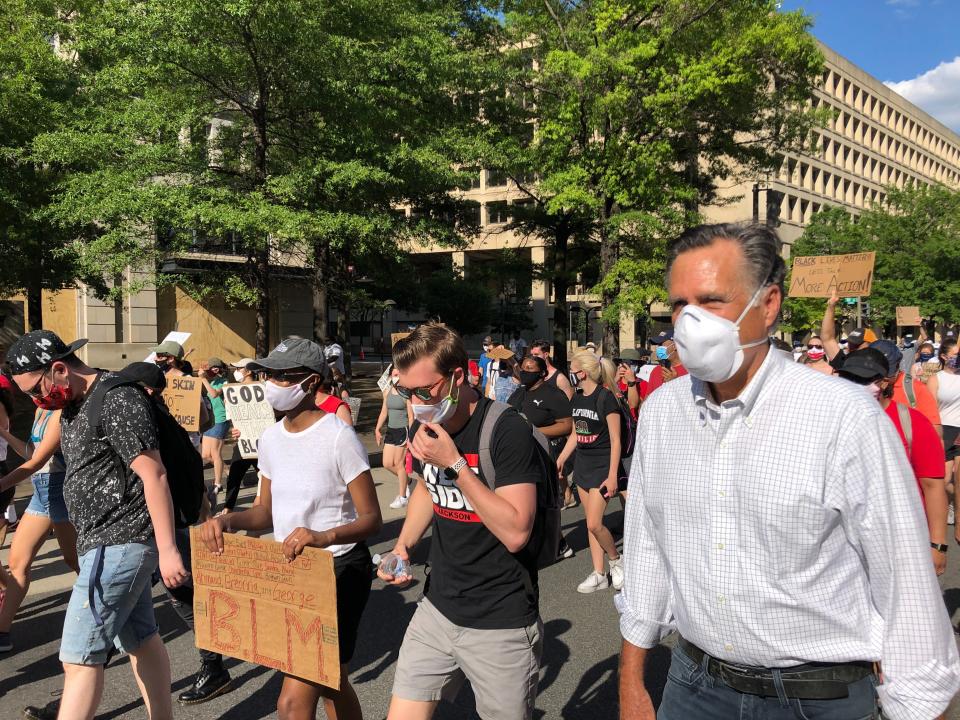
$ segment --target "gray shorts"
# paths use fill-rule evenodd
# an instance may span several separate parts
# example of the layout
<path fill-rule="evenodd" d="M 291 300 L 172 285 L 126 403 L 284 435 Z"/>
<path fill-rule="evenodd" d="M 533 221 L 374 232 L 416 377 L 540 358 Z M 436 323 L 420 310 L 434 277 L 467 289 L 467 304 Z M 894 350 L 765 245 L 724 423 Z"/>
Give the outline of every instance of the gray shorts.
<path fill-rule="evenodd" d="M 532 718 L 539 680 L 539 665 L 543 640 L 543 626 L 540 620 L 526 628 L 504 629 L 477 629 L 461 627 L 449 621 L 426 599 L 422 599 L 407 629 L 400 651 L 392 694 L 401 699 L 428 702 L 453 699 L 466 679 L 470 681 L 476 700 L 476 711 L 482 720 L 528 720 Z"/>

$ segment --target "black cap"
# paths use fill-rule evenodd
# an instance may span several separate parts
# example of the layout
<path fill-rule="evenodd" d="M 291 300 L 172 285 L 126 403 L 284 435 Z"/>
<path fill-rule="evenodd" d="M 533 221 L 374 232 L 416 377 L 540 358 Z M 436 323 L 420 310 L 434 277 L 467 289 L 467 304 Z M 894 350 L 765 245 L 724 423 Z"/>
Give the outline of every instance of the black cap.
<path fill-rule="evenodd" d="M 23 335 L 14 342 L 7 352 L 7 360 L 12 376 L 44 369 L 48 367 L 55 361 L 60 360 L 70 355 L 87 343 L 88 339 L 78 339 L 68 345 L 56 334 L 48 330 L 36 330 Z"/>
<path fill-rule="evenodd" d="M 882 353 L 886 358 L 888 365 L 887 377 L 894 375 L 898 373 L 903 358 L 903 354 L 893 341 L 885 339 L 881 339 L 870 344 L 870 348 L 874 349 Z"/>
<path fill-rule="evenodd" d="M 662 331 L 657 335 L 650 339 L 650 343 L 655 345 L 659 345 L 669 340 L 673 339 L 674 332 L 673 329 L 667 329 L 669 330 Z"/>
<path fill-rule="evenodd" d="M 859 345 L 863 343 L 865 337 L 863 328 L 858 328 L 848 333 L 847 340 L 848 344 Z"/>
<path fill-rule="evenodd" d="M 324 353 L 318 344 L 302 338 L 287 338 L 275 347 L 266 358 L 255 360 L 246 367 L 251 370 L 261 369 L 274 370 L 289 370 L 303 367 L 321 374 L 325 374 L 327 370 L 327 364 L 324 358 Z"/>
<path fill-rule="evenodd" d="M 166 377 L 162 369 L 152 362 L 133 362 L 126 366 L 119 374 L 124 377 L 135 381 L 148 388 L 159 391 L 165 390 L 166 384 Z"/>
<path fill-rule="evenodd" d="M 618 359 L 625 361 L 638 362 L 641 360 L 638 350 L 628 348 L 621 351 Z"/>
<path fill-rule="evenodd" d="M 870 380 L 889 377 L 889 366 L 886 355 L 870 346 L 851 353 L 847 356 L 839 373 L 842 376 L 853 376 L 849 379 Z"/>

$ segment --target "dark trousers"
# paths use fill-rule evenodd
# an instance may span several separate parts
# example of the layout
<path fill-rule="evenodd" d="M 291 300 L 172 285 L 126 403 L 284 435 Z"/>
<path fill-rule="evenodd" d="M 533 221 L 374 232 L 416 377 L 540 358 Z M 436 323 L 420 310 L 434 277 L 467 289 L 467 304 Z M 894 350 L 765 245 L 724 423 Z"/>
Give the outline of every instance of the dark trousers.
<path fill-rule="evenodd" d="M 679 648 L 674 648 L 667 682 L 657 714 L 658 720 L 800 720 L 807 718 L 819 720 L 876 720 L 880 718 L 875 689 L 875 678 L 870 676 L 848 685 L 849 697 L 831 700 L 804 700 L 786 697 L 764 697 L 740 693 L 708 674 L 704 666 L 697 664 Z"/>
<path fill-rule="evenodd" d="M 258 470 L 257 459 L 243 459 L 240 454 L 239 447 L 234 445 L 233 454 L 231 458 L 226 488 L 225 502 L 224 505 L 226 509 L 233 511 L 237 503 L 242 481 L 247 472 L 251 467 Z"/>
<path fill-rule="evenodd" d="M 164 585 L 166 591 L 171 600 L 171 604 L 176 612 L 193 632 L 194 624 L 193 605 L 194 591 L 191 577 L 182 585 L 176 588 L 168 588 Z M 175 532 L 177 547 L 180 553 L 185 567 L 188 572 L 192 572 L 191 563 L 191 547 L 189 529 L 177 528 Z M 222 663 L 222 656 L 218 653 L 202 649 L 198 650 L 203 665 L 210 665 Z"/>

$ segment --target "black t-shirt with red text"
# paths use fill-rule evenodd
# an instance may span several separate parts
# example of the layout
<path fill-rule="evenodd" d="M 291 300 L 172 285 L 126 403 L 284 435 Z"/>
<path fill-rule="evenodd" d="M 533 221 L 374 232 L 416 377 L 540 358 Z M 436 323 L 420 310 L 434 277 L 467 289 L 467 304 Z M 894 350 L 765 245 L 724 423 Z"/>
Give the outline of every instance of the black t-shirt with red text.
<path fill-rule="evenodd" d="M 442 469 L 425 463 L 422 476 L 435 505 L 430 554 L 431 569 L 425 594 L 432 604 L 450 621 L 460 626 L 481 629 L 505 629 L 525 627 L 535 622 L 538 616 L 537 578 L 536 561 L 522 552 L 514 555 L 487 529 L 454 482 L 446 478 Z M 541 470 L 530 426 L 513 410 L 505 412 L 494 429 L 491 444 L 492 461 L 496 471 L 496 487 L 525 483 L 536 483 L 540 480 Z M 479 467 L 479 446 L 482 417 L 490 399 L 481 398 L 467 424 L 451 437 L 472 470 L 484 479 Z M 411 432 L 420 430 L 416 423 Z"/>

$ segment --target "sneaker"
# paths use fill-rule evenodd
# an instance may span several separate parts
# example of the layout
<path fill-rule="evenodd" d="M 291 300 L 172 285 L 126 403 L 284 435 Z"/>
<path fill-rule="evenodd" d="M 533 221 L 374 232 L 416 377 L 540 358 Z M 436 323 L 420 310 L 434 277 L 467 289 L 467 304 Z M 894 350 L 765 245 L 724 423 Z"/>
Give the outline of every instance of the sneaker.
<path fill-rule="evenodd" d="M 955 525 L 955 508 L 952 503 L 948 507 L 947 525 Z"/>
<path fill-rule="evenodd" d="M 9 652 L 13 650 L 13 646 L 9 632 L 0 632 L 0 652 L 4 653 Z"/>
<path fill-rule="evenodd" d="M 560 545 L 557 559 L 568 559 L 574 556 L 574 551 L 568 544 L 565 539 L 566 538 L 561 537 Z"/>
<path fill-rule="evenodd" d="M 614 589 L 618 591 L 622 589 L 624 581 L 624 572 L 622 564 L 622 556 L 616 560 L 612 560 L 609 562 L 611 582 Z"/>
<path fill-rule="evenodd" d="M 596 572 L 591 572 L 584 581 L 577 586 L 577 592 L 587 594 L 595 592 L 597 590 L 605 589 L 610 585 L 606 575 Z"/>
<path fill-rule="evenodd" d="M 56 720 L 59 713 L 60 703 L 60 699 L 56 698 L 42 707 L 30 706 L 25 707 L 23 711 L 23 716 L 29 720 Z"/>
<path fill-rule="evenodd" d="M 394 509 L 398 509 L 402 508 L 406 506 L 408 501 L 406 497 L 398 495 L 394 500 L 394 501 L 390 503 L 389 507 Z"/>

